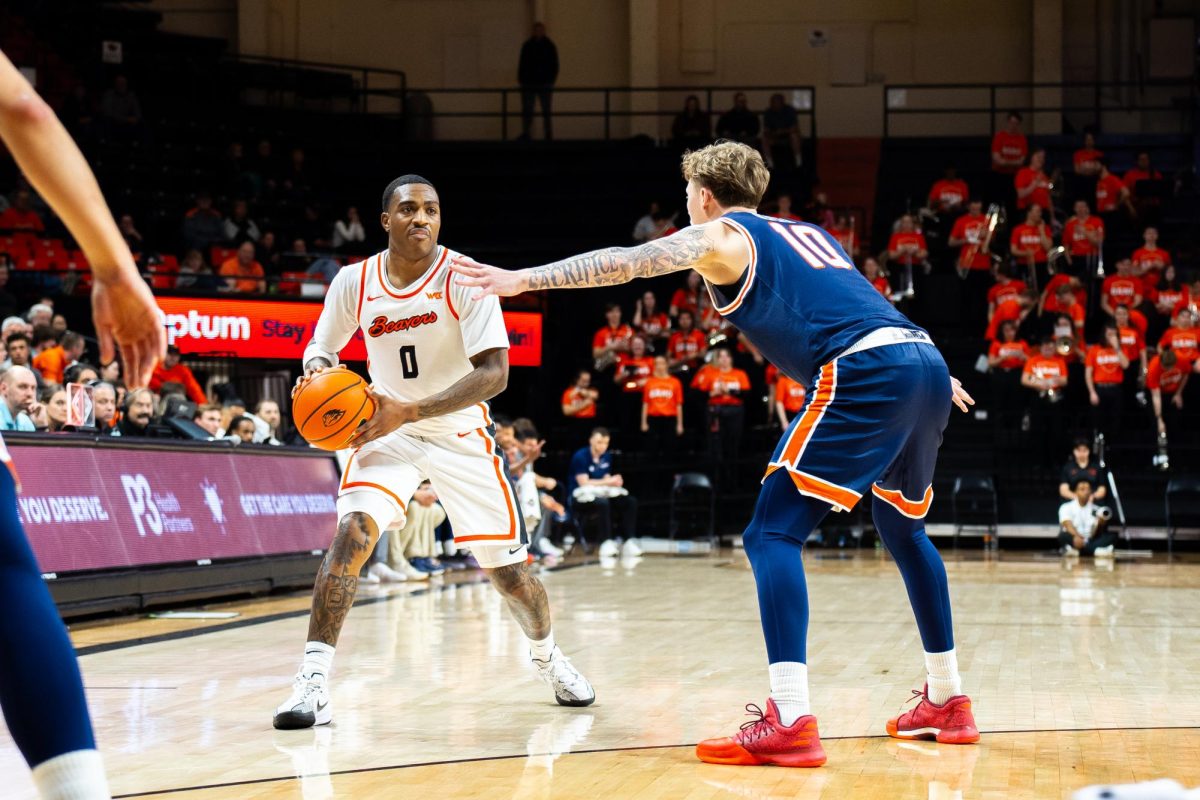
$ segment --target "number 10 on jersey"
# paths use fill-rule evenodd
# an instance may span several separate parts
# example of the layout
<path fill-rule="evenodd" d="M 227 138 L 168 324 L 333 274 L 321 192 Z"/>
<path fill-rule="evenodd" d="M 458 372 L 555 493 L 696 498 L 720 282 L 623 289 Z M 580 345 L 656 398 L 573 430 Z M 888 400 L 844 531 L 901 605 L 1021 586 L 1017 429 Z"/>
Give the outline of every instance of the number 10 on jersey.
<path fill-rule="evenodd" d="M 770 227 L 785 239 L 804 260 L 815 269 L 830 267 L 841 269 L 852 269 L 853 265 L 846 260 L 828 240 L 823 232 L 812 228 L 799 225 L 787 225 L 777 222 L 770 222 Z"/>

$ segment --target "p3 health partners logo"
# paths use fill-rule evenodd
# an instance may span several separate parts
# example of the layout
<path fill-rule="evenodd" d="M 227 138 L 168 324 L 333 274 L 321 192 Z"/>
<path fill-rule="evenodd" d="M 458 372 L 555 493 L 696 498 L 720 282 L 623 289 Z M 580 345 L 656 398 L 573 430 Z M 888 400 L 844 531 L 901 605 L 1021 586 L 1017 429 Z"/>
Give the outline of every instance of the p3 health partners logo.
<path fill-rule="evenodd" d="M 175 516 L 181 513 L 182 507 L 173 491 L 154 492 L 147 478 L 141 474 L 121 474 L 121 480 L 125 495 L 139 532 L 139 536 L 187 533 L 195 531 L 191 517 Z"/>

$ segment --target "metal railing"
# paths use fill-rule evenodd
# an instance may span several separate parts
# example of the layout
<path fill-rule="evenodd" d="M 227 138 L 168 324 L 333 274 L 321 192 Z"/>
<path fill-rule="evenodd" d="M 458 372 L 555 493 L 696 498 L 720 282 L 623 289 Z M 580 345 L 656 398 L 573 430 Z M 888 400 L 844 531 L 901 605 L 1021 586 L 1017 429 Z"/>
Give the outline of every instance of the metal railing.
<path fill-rule="evenodd" d="M 405 71 L 330 62 L 321 62 L 263 56 L 230 54 L 220 57 L 220 66 L 227 78 L 235 82 L 244 102 L 280 107 L 306 101 L 322 103 L 343 102 L 344 106 L 332 110 L 368 113 L 399 114 L 403 112 L 403 99 L 406 95 L 407 77 Z M 389 103 L 371 104 L 371 98 L 391 99 Z"/>
<path fill-rule="evenodd" d="M 1076 127 L 1082 129 L 1087 123 L 1107 132 L 1125 122 L 1137 131 L 1147 114 L 1175 115 L 1176 133 L 1196 131 L 1197 89 L 1195 82 L 1184 80 L 1146 80 L 1142 81 L 1090 81 L 1078 82 L 967 84 L 886 84 L 883 93 L 883 136 L 930 136 L 929 118 L 938 114 L 938 127 L 944 135 L 992 135 L 1003 123 L 1003 117 L 1011 110 L 1025 115 L 1045 113 L 1078 116 Z M 925 124 L 914 128 L 910 132 L 898 131 L 902 118 L 922 118 Z"/>

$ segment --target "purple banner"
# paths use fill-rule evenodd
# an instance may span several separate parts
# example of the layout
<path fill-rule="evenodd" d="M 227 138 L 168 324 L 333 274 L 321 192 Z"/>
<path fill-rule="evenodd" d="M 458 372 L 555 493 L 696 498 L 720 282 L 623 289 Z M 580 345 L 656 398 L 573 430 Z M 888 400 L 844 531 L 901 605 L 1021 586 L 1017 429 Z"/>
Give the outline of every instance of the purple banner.
<path fill-rule="evenodd" d="M 171 451 L 113 448 L 26 446 L 14 444 L 9 447 L 23 483 L 17 509 L 43 572 L 63 572 L 324 550 L 335 531 L 338 477 L 333 458 L 241 453 L 203 449 Z"/>

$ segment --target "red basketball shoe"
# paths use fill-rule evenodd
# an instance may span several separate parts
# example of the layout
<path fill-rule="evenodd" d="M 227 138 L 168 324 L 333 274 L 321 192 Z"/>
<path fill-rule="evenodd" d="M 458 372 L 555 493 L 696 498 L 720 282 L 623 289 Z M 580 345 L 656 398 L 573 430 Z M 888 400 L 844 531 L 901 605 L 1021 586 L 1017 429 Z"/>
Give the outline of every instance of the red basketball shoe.
<path fill-rule="evenodd" d="M 980 736 L 973 717 L 970 698 L 962 694 L 949 698 L 943 705 L 937 705 L 928 699 L 927 685 L 922 691 L 913 690 L 913 696 L 921 699 L 916 707 L 887 722 L 887 731 L 890 736 L 899 739 L 936 739 L 938 743 L 955 744 L 967 744 L 977 742 Z"/>
<path fill-rule="evenodd" d="M 696 746 L 697 757 L 707 763 L 731 765 L 773 765 L 791 767 L 818 767 L 826 763 L 826 755 L 821 745 L 815 717 L 811 715 L 801 716 L 789 727 L 780 724 L 777 706 L 772 699 L 768 699 L 765 713 L 755 704 L 746 705 L 747 712 L 758 717 L 743 724 L 739 733 L 731 737 L 704 740 Z"/>

